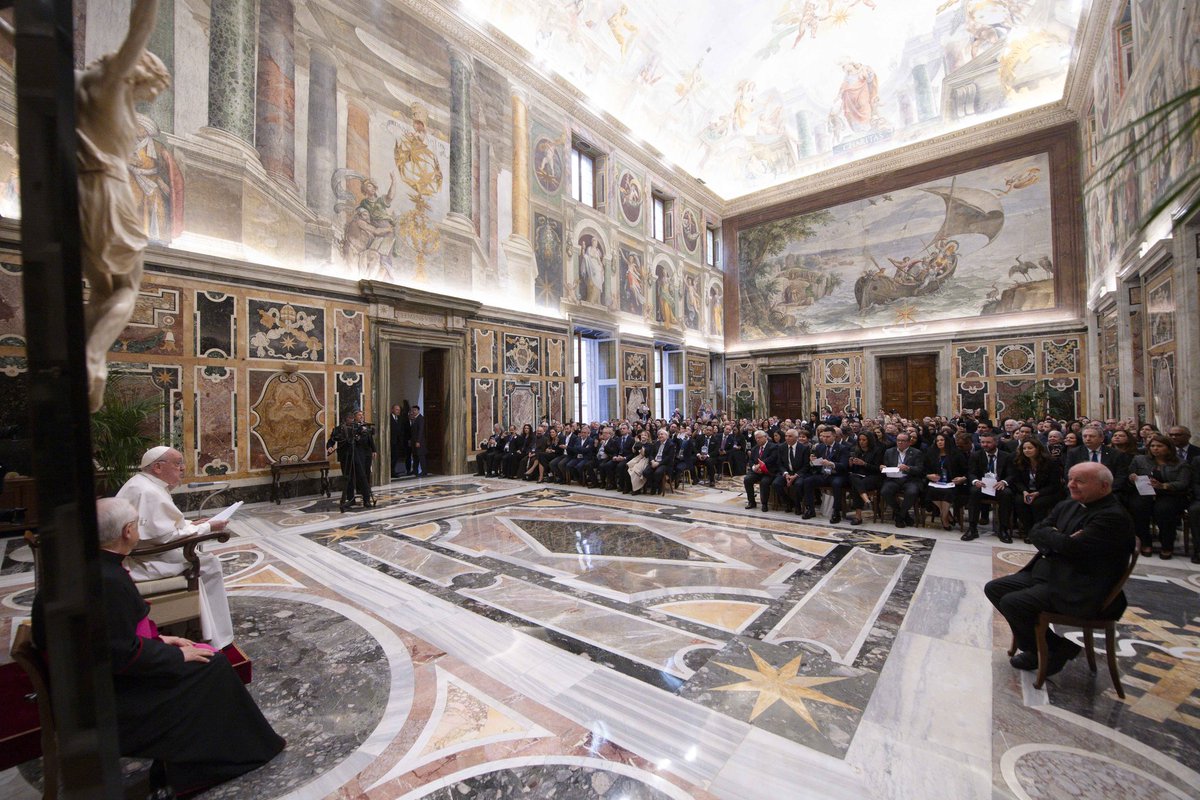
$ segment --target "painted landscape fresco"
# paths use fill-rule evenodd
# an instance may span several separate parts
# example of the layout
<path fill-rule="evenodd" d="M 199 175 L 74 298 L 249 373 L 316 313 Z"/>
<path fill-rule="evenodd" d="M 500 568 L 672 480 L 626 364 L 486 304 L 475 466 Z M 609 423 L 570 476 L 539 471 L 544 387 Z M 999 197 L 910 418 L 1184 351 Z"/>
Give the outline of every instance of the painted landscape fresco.
<path fill-rule="evenodd" d="M 753 227 L 738 232 L 738 264 L 741 340 L 751 341 L 1054 308 L 1056 304 L 1048 155 L 1039 154 Z"/>

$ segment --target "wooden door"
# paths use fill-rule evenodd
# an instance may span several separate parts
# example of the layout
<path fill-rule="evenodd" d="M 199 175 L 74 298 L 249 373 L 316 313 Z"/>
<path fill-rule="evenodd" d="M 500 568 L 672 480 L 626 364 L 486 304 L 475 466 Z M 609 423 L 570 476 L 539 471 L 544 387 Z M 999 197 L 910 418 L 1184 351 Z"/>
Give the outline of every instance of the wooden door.
<path fill-rule="evenodd" d="M 885 411 L 898 413 L 910 420 L 937 415 L 937 356 L 933 354 L 912 355 L 879 358 L 879 368 L 882 405 Z"/>
<path fill-rule="evenodd" d="M 422 411 L 425 417 L 426 431 L 427 460 L 426 467 L 433 474 L 444 474 L 444 456 L 446 447 L 445 434 L 445 392 L 444 369 L 446 351 L 439 349 L 423 350 L 422 357 L 422 370 L 425 407 Z"/>
<path fill-rule="evenodd" d="M 809 412 L 807 408 L 808 404 L 804 389 L 804 373 L 792 373 L 790 374 L 772 374 L 768 376 L 769 400 L 768 415 L 778 417 L 782 419 L 806 419 Z"/>

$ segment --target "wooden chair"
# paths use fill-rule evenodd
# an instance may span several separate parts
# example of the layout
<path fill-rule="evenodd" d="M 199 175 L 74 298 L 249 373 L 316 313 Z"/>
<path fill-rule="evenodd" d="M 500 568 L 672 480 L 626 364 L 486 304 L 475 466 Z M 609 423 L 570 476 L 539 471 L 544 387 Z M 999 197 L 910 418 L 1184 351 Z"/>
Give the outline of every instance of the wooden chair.
<path fill-rule="evenodd" d="M 33 644 L 30 623 L 25 621 L 18 628 L 11 651 L 12 658 L 26 674 L 34 688 L 32 699 L 37 705 L 41 734 L 41 745 L 43 761 L 43 800 L 52 800 L 58 796 L 58 758 L 56 726 L 49 691 L 49 675 L 40 653 Z"/>
<path fill-rule="evenodd" d="M 1096 674 L 1097 668 L 1094 647 L 1094 630 L 1104 628 L 1107 661 L 1112 682 L 1119 698 L 1125 699 L 1125 693 L 1120 680 L 1116 658 L 1115 627 L 1120 617 L 1108 619 L 1091 619 L 1043 611 L 1039 615 L 1035 633 L 1038 653 L 1038 670 L 1034 685 L 1038 689 L 1042 688 L 1047 677 L 1045 673 L 1049 657 L 1047 633 L 1052 624 L 1080 628 L 1084 631 L 1085 649 L 1090 670 Z M 1128 566 L 1106 598 L 1101 608 L 1106 609 L 1112 604 L 1122 591 L 1138 560 L 1138 550 L 1134 548 Z M 1016 653 L 1017 646 L 1015 636 L 1009 650 L 1010 657 Z"/>
<path fill-rule="evenodd" d="M 199 591 L 200 555 L 197 551 L 199 545 L 209 541 L 226 542 L 230 539 L 227 531 L 184 537 L 165 544 L 139 547 L 130 554 L 144 558 L 182 548 L 187 567 L 180 574 L 165 578 L 134 582 L 140 594 L 150 606 L 150 617 L 159 628 L 175 625 L 183 625 L 198 637 L 200 632 L 199 619 L 200 614 Z M 35 555 L 35 573 L 38 566 L 37 557 L 39 536 L 28 532 L 25 537 Z"/>

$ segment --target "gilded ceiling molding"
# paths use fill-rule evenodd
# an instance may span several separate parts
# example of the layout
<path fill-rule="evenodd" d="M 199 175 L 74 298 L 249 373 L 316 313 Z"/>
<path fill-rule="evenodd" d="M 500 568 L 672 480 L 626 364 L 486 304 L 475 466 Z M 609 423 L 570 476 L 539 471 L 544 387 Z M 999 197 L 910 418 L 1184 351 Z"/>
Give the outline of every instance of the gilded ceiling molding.
<path fill-rule="evenodd" d="M 1109 30 L 1108 21 L 1110 17 L 1114 0 L 1092 0 L 1091 7 L 1085 14 L 1085 22 L 1077 37 L 1078 49 L 1076 57 L 1073 59 L 1064 90 L 1067 106 L 1079 119 L 1087 113 L 1086 104 L 1090 98 L 1096 60 Z"/>
<path fill-rule="evenodd" d="M 1077 117 L 1061 102 L 1002 117 L 985 123 L 856 161 L 785 184 L 731 200 L 724 205 L 725 218 L 729 218 L 925 163 L 1063 124 L 1076 121 Z"/>

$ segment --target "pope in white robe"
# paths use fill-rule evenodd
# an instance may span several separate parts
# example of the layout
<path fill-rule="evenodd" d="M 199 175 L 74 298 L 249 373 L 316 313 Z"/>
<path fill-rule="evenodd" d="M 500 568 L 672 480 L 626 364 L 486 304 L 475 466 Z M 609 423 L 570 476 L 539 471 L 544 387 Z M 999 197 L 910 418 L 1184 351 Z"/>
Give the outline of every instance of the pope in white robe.
<path fill-rule="evenodd" d="M 141 471 L 130 478 L 118 492 L 117 497 L 128 501 L 137 509 L 139 536 L 143 546 L 165 544 L 183 537 L 224 530 L 226 522 L 189 522 L 170 497 L 170 492 L 182 482 L 184 471 L 183 457 L 176 449 L 160 446 L 148 450 L 141 460 Z M 199 583 L 200 597 L 200 616 L 203 638 L 219 651 L 233 641 L 233 631 L 220 563 L 216 556 L 201 554 Z M 145 558 L 128 557 L 124 563 L 134 581 L 153 580 L 181 575 L 187 565 L 181 548 Z"/>

